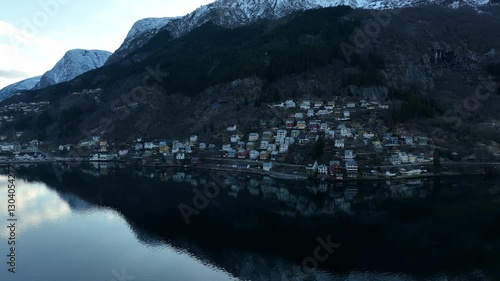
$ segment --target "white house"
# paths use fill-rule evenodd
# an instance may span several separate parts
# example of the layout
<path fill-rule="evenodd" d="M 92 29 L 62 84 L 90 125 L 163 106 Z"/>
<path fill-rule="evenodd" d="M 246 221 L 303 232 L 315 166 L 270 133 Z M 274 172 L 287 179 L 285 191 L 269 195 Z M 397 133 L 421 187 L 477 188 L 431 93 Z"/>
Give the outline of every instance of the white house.
<path fill-rule="evenodd" d="M 277 145 L 275 144 L 269 144 L 267 150 L 268 151 L 272 152 L 277 150 Z"/>
<path fill-rule="evenodd" d="M 150 150 L 156 147 L 153 142 L 146 142 L 144 145 L 144 149 Z"/>
<path fill-rule="evenodd" d="M 99 161 L 113 161 L 115 157 L 115 155 L 111 154 L 102 154 L 102 152 L 99 156 Z"/>
<path fill-rule="evenodd" d="M 283 139 L 286 138 L 287 134 L 287 131 L 285 130 L 278 130 L 277 133 L 276 137 L 281 139 L 282 137 Z"/>
<path fill-rule="evenodd" d="M 344 139 L 336 139 L 335 142 L 335 147 L 338 148 L 343 148 L 345 147 L 345 143 Z"/>
<path fill-rule="evenodd" d="M 10 151 L 14 150 L 14 145 L 12 144 L 2 144 L 1 147 L 2 151 Z"/>
<path fill-rule="evenodd" d="M 273 165 L 273 163 L 271 162 L 264 162 L 263 165 L 263 170 L 268 171 L 270 171 L 272 169 Z"/>
<path fill-rule="evenodd" d="M 369 132 L 364 132 L 363 135 L 363 137 L 367 139 L 371 139 L 375 137 L 375 135 L 373 133 Z"/>
<path fill-rule="evenodd" d="M 303 101 L 300 107 L 301 109 L 306 110 L 310 109 L 311 103 L 309 100 L 304 100 L 306 101 Z"/>
<path fill-rule="evenodd" d="M 414 138 L 411 136 L 406 136 L 405 139 L 405 143 L 408 145 L 414 145 Z"/>
<path fill-rule="evenodd" d="M 338 130 L 339 128 L 340 134 L 343 137 L 351 137 L 352 135 L 352 131 L 349 127 L 348 129 L 345 125 L 339 125 Z"/>
<path fill-rule="evenodd" d="M 282 144 L 284 145 L 280 145 L 279 151 L 280 153 L 284 153 L 288 152 L 289 148 L 289 145 L 287 144 Z"/>
<path fill-rule="evenodd" d="M 143 144 L 139 143 L 136 143 L 135 146 L 135 150 L 138 151 L 143 150 L 144 147 Z"/>
<path fill-rule="evenodd" d="M 207 144 L 205 143 L 200 143 L 199 145 L 199 149 L 202 150 L 208 149 L 207 148 Z"/>
<path fill-rule="evenodd" d="M 314 117 L 315 115 L 315 111 L 312 109 L 310 109 L 308 110 L 306 115 L 308 116 L 306 117 Z"/>
<path fill-rule="evenodd" d="M 347 108 L 355 108 L 356 107 L 356 103 L 354 102 L 348 102 L 346 105 Z"/>
<path fill-rule="evenodd" d="M 314 103 L 314 107 L 316 108 L 320 108 L 323 107 L 324 104 L 323 101 L 315 101 Z"/>
<path fill-rule="evenodd" d="M 333 139 L 335 136 L 335 130 L 329 129 L 328 128 L 325 132 L 326 137 L 329 138 Z"/>
<path fill-rule="evenodd" d="M 347 160 L 351 160 L 354 159 L 355 155 L 354 157 L 354 153 L 353 150 L 345 150 L 344 154 L 344 158 L 347 162 Z"/>
<path fill-rule="evenodd" d="M 231 145 L 232 144 L 223 144 L 222 147 L 222 151 L 227 151 L 227 152 L 231 150 L 232 150 Z"/>
<path fill-rule="evenodd" d="M 269 145 L 269 141 L 261 141 L 260 145 L 260 149 L 267 150 Z"/>
<path fill-rule="evenodd" d="M 293 117 L 297 119 L 303 119 L 304 118 L 304 114 L 300 112 L 296 113 L 295 113 Z"/>
<path fill-rule="evenodd" d="M 324 176 L 328 175 L 328 166 L 324 164 L 320 165 L 318 167 L 318 174 L 321 175 L 326 175 Z"/>
<path fill-rule="evenodd" d="M 260 156 L 260 152 L 256 150 L 251 150 L 249 154 L 249 157 L 251 160 L 255 160 L 259 158 Z"/>
<path fill-rule="evenodd" d="M 288 108 L 294 108 L 296 107 L 296 103 L 292 100 L 287 100 L 285 103 L 285 107 Z"/>
<path fill-rule="evenodd" d="M 120 150 L 119 152 L 119 156 L 126 156 L 127 155 L 129 151 L 127 150 Z"/>
<path fill-rule="evenodd" d="M 34 157 L 30 156 L 26 154 L 23 156 L 15 155 L 15 159 L 17 160 L 26 161 L 30 161 L 34 160 Z"/>
<path fill-rule="evenodd" d="M 190 142 L 192 143 L 196 143 L 198 140 L 198 136 L 196 135 L 192 135 L 190 138 Z"/>
<path fill-rule="evenodd" d="M 390 161 L 392 165 L 400 165 L 401 163 L 401 157 L 400 159 L 399 155 L 392 155 L 389 159 L 389 163 Z"/>
<path fill-rule="evenodd" d="M 398 155 L 400 158 L 402 163 L 409 163 L 409 158 L 407 153 L 403 152 L 399 152 Z"/>
<path fill-rule="evenodd" d="M 252 142 L 258 141 L 260 137 L 261 136 L 257 133 L 250 133 L 249 136 L 248 140 Z"/>
<path fill-rule="evenodd" d="M 346 162 L 346 171 L 349 172 L 357 172 L 358 170 L 358 166 L 356 161 L 354 160 L 349 160 L 347 161 Z"/>
<path fill-rule="evenodd" d="M 185 158 L 185 154 L 181 152 L 180 152 L 176 154 L 176 159 L 179 160 L 184 160 Z"/>
<path fill-rule="evenodd" d="M 237 135 L 232 135 L 230 138 L 231 143 L 236 143 L 240 141 L 240 137 Z"/>
<path fill-rule="evenodd" d="M 237 125 L 235 125 L 233 126 L 227 127 L 227 131 L 229 132 L 233 132 L 237 130 Z"/>

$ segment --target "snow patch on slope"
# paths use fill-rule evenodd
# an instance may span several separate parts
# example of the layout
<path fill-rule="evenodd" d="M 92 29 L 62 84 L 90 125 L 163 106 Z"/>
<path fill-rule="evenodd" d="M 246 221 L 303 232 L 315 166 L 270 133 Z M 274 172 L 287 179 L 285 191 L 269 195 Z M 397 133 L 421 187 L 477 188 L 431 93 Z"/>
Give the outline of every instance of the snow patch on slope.
<path fill-rule="evenodd" d="M 161 30 L 168 30 L 174 38 L 179 37 L 200 26 L 208 22 L 212 22 L 217 25 L 232 28 L 245 25 L 250 24 L 262 19 L 276 19 L 284 17 L 294 12 L 318 8 L 323 8 L 344 5 L 354 8 L 371 9 L 392 9 L 434 4 L 452 8 L 458 8 L 464 6 L 470 6 L 476 8 L 489 4 L 489 0 L 458 0 L 458 4 L 456 0 L 219 0 L 201 7 L 184 17 L 172 19 L 146 19 L 130 32 L 125 41 L 108 62 L 113 63 L 124 57 L 143 45 Z M 140 30 L 144 30 L 141 34 Z"/>
<path fill-rule="evenodd" d="M 143 46 L 146 42 L 157 34 L 160 30 L 163 27 L 176 18 L 170 18 L 167 17 L 163 18 L 148 18 L 142 19 L 134 23 L 132 27 L 121 46 L 111 55 L 107 64 L 114 63 L 126 54 L 130 53 L 131 51 L 139 48 Z"/>
<path fill-rule="evenodd" d="M 7 86 L 0 90 L 0 101 L 6 100 L 7 99 L 15 95 L 20 92 L 27 90 L 31 90 L 40 80 L 42 76 L 36 76 L 38 77 L 29 78 L 13 84 Z"/>
<path fill-rule="evenodd" d="M 45 73 L 37 84 L 34 89 L 39 89 L 71 80 L 80 75 L 91 70 L 102 67 L 111 54 L 110 52 L 98 50 L 88 50 L 76 49 L 68 51 L 58 63 L 49 71 Z"/>

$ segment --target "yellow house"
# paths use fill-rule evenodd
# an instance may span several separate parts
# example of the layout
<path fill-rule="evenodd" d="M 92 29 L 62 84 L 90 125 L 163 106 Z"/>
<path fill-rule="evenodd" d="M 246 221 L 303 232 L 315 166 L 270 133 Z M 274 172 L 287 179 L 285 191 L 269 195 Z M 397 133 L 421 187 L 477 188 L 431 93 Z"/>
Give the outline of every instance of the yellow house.
<path fill-rule="evenodd" d="M 159 152 L 162 153 L 169 153 L 170 151 L 170 147 L 167 145 L 163 146 L 160 146 L 159 148 Z"/>

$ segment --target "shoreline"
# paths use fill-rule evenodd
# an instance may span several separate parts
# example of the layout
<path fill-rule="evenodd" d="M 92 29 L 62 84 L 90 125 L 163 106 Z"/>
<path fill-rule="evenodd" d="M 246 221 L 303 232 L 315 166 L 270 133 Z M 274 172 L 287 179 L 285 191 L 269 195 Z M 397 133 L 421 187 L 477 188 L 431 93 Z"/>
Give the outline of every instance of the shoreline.
<path fill-rule="evenodd" d="M 345 178 L 344 180 L 333 180 L 323 177 L 311 178 L 304 174 L 294 174 L 271 171 L 267 171 L 260 169 L 228 167 L 201 165 L 166 165 L 136 164 L 121 160 L 107 161 L 95 161 L 75 159 L 55 160 L 49 160 L 19 161 L 0 161 L 0 166 L 11 165 L 36 164 L 86 163 L 99 163 L 103 164 L 108 163 L 120 163 L 129 166 L 172 169 L 186 169 L 212 171 L 218 171 L 250 174 L 264 176 L 268 176 L 272 178 L 284 180 L 305 181 L 309 180 L 333 183 L 349 182 L 368 181 L 395 181 L 415 179 L 422 179 L 440 176 L 473 176 L 489 175 L 485 173 L 473 173 L 453 172 L 431 173 L 418 175 L 386 177 L 382 176 L 370 177 Z M 466 163 L 470 165 L 485 165 L 482 163 Z M 455 165 L 461 163 L 454 163 Z"/>

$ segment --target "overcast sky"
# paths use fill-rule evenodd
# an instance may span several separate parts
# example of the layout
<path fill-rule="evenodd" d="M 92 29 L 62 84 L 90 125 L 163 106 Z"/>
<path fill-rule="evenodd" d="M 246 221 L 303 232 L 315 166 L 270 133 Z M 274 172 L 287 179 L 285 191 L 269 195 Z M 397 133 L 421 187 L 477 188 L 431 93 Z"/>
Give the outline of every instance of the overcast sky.
<path fill-rule="evenodd" d="M 17 1 L 2 0 L 0 7 L 0 88 L 24 79 L 42 74 L 53 67 L 66 51 L 72 49 L 99 49 L 114 52 L 120 45 L 135 21 L 148 17 L 172 17 L 185 15 L 199 7 L 215 0 L 27 0 Z"/>

